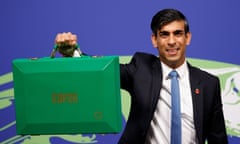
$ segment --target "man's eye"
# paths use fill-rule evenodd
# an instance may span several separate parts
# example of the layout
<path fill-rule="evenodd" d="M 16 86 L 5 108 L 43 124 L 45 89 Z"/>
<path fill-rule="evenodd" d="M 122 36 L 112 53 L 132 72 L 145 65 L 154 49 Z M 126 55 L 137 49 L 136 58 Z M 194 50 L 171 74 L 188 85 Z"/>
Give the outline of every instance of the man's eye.
<path fill-rule="evenodd" d="M 178 37 L 185 35 L 184 34 L 184 32 L 182 31 L 178 31 L 174 32 L 174 35 Z"/>
<path fill-rule="evenodd" d="M 169 36 L 169 33 L 165 32 L 161 32 L 160 31 L 159 36 L 164 38 Z"/>

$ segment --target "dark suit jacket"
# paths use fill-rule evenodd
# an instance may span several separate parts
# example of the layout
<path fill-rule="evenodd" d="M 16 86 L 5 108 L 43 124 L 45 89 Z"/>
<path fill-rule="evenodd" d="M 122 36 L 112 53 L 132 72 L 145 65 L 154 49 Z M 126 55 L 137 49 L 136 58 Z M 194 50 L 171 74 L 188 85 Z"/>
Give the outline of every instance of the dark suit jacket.
<path fill-rule="evenodd" d="M 129 64 L 122 64 L 120 69 L 121 71 L 121 88 L 126 90 L 130 93 L 131 97 L 131 106 L 129 115 L 127 123 L 123 133 L 118 143 L 121 144 L 143 144 L 145 141 L 147 132 L 149 128 L 158 100 L 162 83 L 162 75 L 161 64 L 159 58 L 153 55 L 148 54 L 144 53 L 136 53 Z M 196 131 L 197 139 L 199 142 L 199 144 L 203 144 L 207 138 L 209 144 L 224 144 L 228 143 L 227 138 L 225 127 L 224 118 L 222 108 L 219 79 L 212 75 L 188 64 L 189 68 L 191 90 L 192 94 L 194 117 L 194 123 Z M 195 91 L 198 89 L 199 93 Z"/>

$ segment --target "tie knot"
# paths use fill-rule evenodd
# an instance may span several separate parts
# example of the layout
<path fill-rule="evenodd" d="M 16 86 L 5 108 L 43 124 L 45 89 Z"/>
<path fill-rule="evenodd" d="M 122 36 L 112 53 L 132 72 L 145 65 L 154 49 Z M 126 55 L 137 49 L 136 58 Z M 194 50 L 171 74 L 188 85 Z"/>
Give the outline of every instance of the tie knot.
<path fill-rule="evenodd" d="M 178 74 L 176 70 L 173 70 L 169 73 L 169 77 L 172 78 L 177 78 L 178 76 Z"/>

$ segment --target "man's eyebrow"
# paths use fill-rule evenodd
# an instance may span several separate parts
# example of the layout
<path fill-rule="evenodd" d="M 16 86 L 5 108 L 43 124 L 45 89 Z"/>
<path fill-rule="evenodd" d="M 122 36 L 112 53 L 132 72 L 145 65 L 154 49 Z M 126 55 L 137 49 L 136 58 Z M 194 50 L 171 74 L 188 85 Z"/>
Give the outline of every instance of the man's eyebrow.
<path fill-rule="evenodd" d="M 176 30 L 171 33 L 175 34 L 184 34 L 186 32 L 183 30 Z M 168 35 L 172 32 L 166 31 L 159 31 L 159 34 L 162 35 Z"/>
<path fill-rule="evenodd" d="M 177 30 L 172 33 L 184 33 L 184 30 Z"/>
<path fill-rule="evenodd" d="M 165 31 L 159 31 L 159 34 L 169 34 L 171 32 Z"/>

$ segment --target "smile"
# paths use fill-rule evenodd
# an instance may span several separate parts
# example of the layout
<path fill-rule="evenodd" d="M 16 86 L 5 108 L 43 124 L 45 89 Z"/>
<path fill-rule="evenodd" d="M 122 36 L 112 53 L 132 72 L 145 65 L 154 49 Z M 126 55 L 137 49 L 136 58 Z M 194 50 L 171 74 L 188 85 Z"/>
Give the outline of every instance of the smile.
<path fill-rule="evenodd" d="M 180 49 L 181 48 L 171 48 L 173 49 L 169 49 L 165 50 L 167 51 L 169 55 L 176 55 L 177 53 Z"/>

